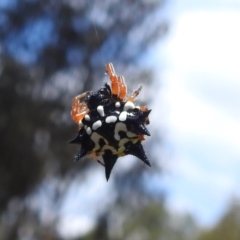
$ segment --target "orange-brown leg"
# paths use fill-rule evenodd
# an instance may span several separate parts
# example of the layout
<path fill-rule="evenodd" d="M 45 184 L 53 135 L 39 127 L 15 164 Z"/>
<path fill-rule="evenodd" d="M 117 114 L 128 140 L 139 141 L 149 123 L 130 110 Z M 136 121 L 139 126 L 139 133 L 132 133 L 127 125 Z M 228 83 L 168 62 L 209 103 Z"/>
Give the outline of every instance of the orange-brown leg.
<path fill-rule="evenodd" d="M 146 140 L 146 136 L 142 134 L 139 134 L 138 137 L 140 141 L 142 141 Z M 145 106 L 141 106 L 140 108 L 142 111 L 146 111 L 149 109 Z M 149 124 L 149 120 L 148 116 L 145 120 L 145 124 L 148 125 Z"/>
<path fill-rule="evenodd" d="M 127 87 L 125 83 L 125 81 L 123 76 L 118 76 L 119 93 L 119 98 L 123 100 L 126 96 L 127 94 Z"/>
<path fill-rule="evenodd" d="M 77 123 L 79 123 L 79 121 L 83 119 L 84 115 L 89 111 L 85 103 L 85 102 L 80 103 L 80 99 L 84 98 L 88 93 L 89 92 L 86 92 L 77 96 L 73 99 L 72 106 L 71 115 L 73 120 Z"/>
<path fill-rule="evenodd" d="M 148 111 L 148 108 L 145 106 L 141 106 L 140 109 L 144 112 Z M 149 118 L 148 116 L 145 120 L 145 125 L 147 125 L 151 122 L 149 122 Z"/>
<path fill-rule="evenodd" d="M 132 101 L 138 96 L 142 88 L 142 86 L 140 86 L 132 95 L 125 100 L 125 102 Z"/>
<path fill-rule="evenodd" d="M 108 74 L 111 82 L 111 86 L 112 92 L 113 94 L 118 96 L 119 91 L 118 78 L 116 74 L 112 63 L 107 63 L 106 66 L 106 71 Z"/>
<path fill-rule="evenodd" d="M 140 109 L 144 112 L 148 111 L 148 108 L 145 106 L 141 106 Z"/>
<path fill-rule="evenodd" d="M 94 159 L 92 160 L 94 160 L 104 167 L 105 167 L 105 164 L 98 159 L 96 153 L 92 152 L 88 154 Z"/>
<path fill-rule="evenodd" d="M 145 135 L 141 135 L 143 134 L 139 135 L 138 136 L 139 140 L 142 141 L 146 140 L 146 139 Z"/>

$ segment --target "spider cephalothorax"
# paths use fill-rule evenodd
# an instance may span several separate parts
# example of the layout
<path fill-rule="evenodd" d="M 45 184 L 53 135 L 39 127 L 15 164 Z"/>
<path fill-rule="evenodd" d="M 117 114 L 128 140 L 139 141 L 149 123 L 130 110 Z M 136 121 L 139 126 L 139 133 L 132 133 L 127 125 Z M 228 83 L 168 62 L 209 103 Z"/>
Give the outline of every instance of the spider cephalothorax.
<path fill-rule="evenodd" d="M 112 95 L 110 86 L 107 83 L 97 91 L 88 93 L 85 99 L 85 102 L 89 110 L 93 110 L 97 108 L 100 105 L 104 105 L 110 102 Z"/>
<path fill-rule="evenodd" d="M 78 136 L 70 142 L 80 144 L 81 148 L 75 159 L 77 161 L 86 155 L 90 155 L 102 165 L 105 166 L 105 171 L 107 180 L 109 179 L 111 171 L 118 158 L 130 154 L 136 156 L 146 164 L 150 166 L 150 164 L 144 151 L 141 142 L 145 139 L 145 135 L 150 135 L 146 127 L 145 127 L 149 122 L 148 116 L 150 112 L 145 106 L 136 106 L 132 101 L 136 98 L 140 91 L 141 87 L 136 90 L 130 97 L 126 98 L 127 92 L 127 88 L 124 80 L 122 76 L 117 76 L 111 63 L 106 64 L 106 69 L 111 81 L 111 87 L 107 84 L 95 92 L 86 92 L 74 98 L 71 113 L 73 119 L 79 126 Z M 102 156 L 104 163 L 97 159 Z M 81 98 L 85 98 L 85 102 L 80 102 Z"/>

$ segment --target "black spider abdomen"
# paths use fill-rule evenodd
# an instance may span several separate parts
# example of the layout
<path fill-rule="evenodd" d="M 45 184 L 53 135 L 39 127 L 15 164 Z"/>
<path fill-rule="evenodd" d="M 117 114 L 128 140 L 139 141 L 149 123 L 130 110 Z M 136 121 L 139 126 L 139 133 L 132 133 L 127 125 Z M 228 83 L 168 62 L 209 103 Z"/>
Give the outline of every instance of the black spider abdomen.
<path fill-rule="evenodd" d="M 97 106 L 86 114 L 82 120 L 82 126 L 78 133 L 77 137 L 70 142 L 82 145 L 79 153 L 76 157 L 76 161 L 90 153 L 94 153 L 98 156 L 102 156 L 105 164 L 107 180 L 109 177 L 112 169 L 118 157 L 130 154 L 135 156 L 142 160 L 145 163 L 150 166 L 150 164 L 142 147 L 140 135 L 150 135 L 146 127 L 145 127 L 150 110 L 144 111 L 137 107 L 131 102 L 124 102 L 120 101 L 114 102 L 107 102 L 105 104 Z"/>

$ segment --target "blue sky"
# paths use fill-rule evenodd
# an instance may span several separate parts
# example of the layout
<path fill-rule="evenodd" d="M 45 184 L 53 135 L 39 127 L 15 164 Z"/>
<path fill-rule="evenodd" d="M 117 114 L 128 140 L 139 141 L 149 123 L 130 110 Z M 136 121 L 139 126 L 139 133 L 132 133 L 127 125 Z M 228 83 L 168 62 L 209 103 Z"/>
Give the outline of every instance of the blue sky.
<path fill-rule="evenodd" d="M 168 193 L 168 208 L 174 211 L 191 212 L 202 225 L 214 224 L 224 212 L 229 201 L 240 194 L 240 79 L 240 1 L 215 0 L 207 1 L 172 1 L 170 12 L 172 22 L 169 36 L 156 47 L 159 53 L 157 61 L 162 62 L 164 66 L 158 74 L 161 79 L 161 88 L 159 92 L 161 103 L 155 102 L 153 109 L 162 108 L 155 117 L 163 117 L 162 125 L 166 134 L 166 146 L 171 146 L 171 156 L 162 161 L 169 174 L 165 178 L 164 182 Z"/>

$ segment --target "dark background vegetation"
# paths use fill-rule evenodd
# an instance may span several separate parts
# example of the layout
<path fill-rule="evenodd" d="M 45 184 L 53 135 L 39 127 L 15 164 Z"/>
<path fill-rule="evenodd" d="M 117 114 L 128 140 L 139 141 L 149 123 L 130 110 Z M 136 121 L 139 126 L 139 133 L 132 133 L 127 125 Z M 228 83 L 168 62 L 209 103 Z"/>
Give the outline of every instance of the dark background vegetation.
<path fill-rule="evenodd" d="M 152 83 L 152 72 L 138 65 L 139 60 L 151 44 L 167 34 L 168 23 L 160 18 L 161 10 L 165 3 L 164 1 L 112 1 L 38 0 L 11 0 L 0 3 L 0 147 L 0 239 L 62 239 L 56 227 L 59 220 L 58 212 L 64 202 L 62 200 L 72 182 L 80 176 L 79 188 L 86 183 L 85 178 L 93 173 L 94 168 L 101 168 L 91 161 L 86 161 L 81 164 L 73 164 L 73 157 L 78 148 L 66 144 L 76 133 L 77 127 L 72 121 L 69 114 L 73 97 L 82 92 L 100 87 L 104 80 L 104 64 L 109 61 L 113 62 L 119 74 L 128 73 L 134 83 L 142 82 Z M 240 239 L 239 226 L 240 222 L 239 207 L 234 205 L 215 229 L 201 232 L 197 227 L 191 216 L 181 216 L 168 212 L 164 205 L 165 194 L 160 187 L 149 188 L 152 179 L 162 173 L 157 162 L 158 156 L 151 155 L 151 147 L 161 139 L 153 136 L 146 144 L 153 167 L 150 171 L 138 161 L 134 162 L 133 166 L 121 172 L 116 172 L 111 176 L 112 188 L 112 196 L 106 196 L 105 210 L 97 215 L 95 227 L 86 235 L 75 238 L 79 239 L 193 239 L 199 234 L 199 240 L 216 239 L 224 239 L 223 234 L 233 233 L 229 239 Z M 48 218 L 42 218 L 42 212 L 45 205 L 49 205 L 52 211 Z M 96 205 L 98 200 L 96 193 Z"/>

